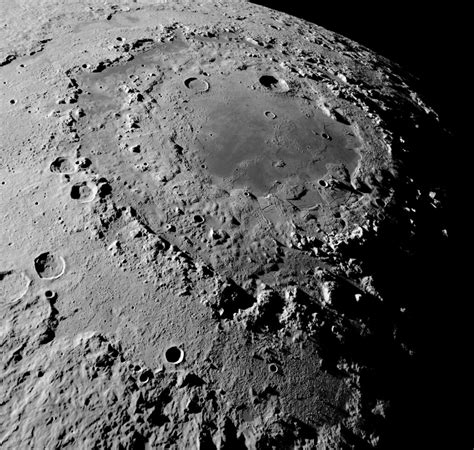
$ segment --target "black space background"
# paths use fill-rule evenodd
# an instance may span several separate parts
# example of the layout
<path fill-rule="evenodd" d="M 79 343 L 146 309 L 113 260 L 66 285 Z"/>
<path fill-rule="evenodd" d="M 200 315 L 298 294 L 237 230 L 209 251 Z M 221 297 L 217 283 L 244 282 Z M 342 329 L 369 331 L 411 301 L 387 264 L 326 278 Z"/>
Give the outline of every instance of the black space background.
<path fill-rule="evenodd" d="M 450 160 L 454 157 L 464 160 L 470 148 L 462 144 L 460 137 L 465 129 L 463 115 L 470 85 L 469 56 L 472 50 L 466 51 L 467 46 L 462 34 L 463 12 L 452 2 L 431 2 L 425 5 L 415 2 L 391 2 L 381 1 L 377 3 L 358 1 L 351 2 L 289 0 L 284 2 L 268 0 L 251 0 L 251 2 L 296 16 L 352 39 L 397 63 L 418 79 L 413 89 L 439 114 L 442 126 L 450 132 L 452 139 L 450 147 L 446 149 L 446 159 L 440 158 L 437 164 L 449 178 Z M 421 352 L 421 366 L 419 372 L 412 374 L 412 383 L 408 381 L 401 408 L 402 415 L 394 426 L 390 448 L 405 449 L 448 448 L 462 448 L 455 445 L 462 437 L 465 420 L 459 414 L 460 403 L 466 395 L 464 391 L 459 358 L 464 347 L 457 339 L 454 323 L 459 323 L 460 310 L 455 311 L 459 296 L 461 291 L 446 280 L 452 280 L 449 258 L 443 253 L 437 257 L 440 268 L 436 274 L 421 270 L 419 279 L 430 284 L 427 289 L 419 288 L 421 304 L 433 306 L 421 310 L 419 334 L 426 348 Z M 446 180 L 440 180 L 441 184 L 446 186 Z"/>

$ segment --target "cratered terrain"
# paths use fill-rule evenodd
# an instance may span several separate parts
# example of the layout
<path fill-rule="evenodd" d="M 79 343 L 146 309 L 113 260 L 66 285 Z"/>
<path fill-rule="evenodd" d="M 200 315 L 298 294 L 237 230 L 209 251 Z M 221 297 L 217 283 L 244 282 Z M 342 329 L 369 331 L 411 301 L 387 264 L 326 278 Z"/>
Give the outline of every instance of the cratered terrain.
<path fill-rule="evenodd" d="M 446 136 L 435 112 L 413 91 L 411 77 L 396 65 L 353 41 L 305 21 L 243 1 L 19 1 L 1 1 L 0 62 L 0 320 L 0 447 L 7 449 L 99 448 L 320 449 L 387 447 L 407 404 L 397 383 L 409 378 L 416 356 L 416 287 L 420 248 L 446 245 L 447 232 L 443 211 L 445 193 L 430 162 Z"/>

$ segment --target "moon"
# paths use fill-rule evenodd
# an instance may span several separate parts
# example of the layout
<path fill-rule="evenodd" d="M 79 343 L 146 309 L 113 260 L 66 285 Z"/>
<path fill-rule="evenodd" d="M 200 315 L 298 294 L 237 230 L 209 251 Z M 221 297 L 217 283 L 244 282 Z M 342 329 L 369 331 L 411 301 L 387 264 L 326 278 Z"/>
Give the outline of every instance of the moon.
<path fill-rule="evenodd" d="M 146 0 L 111 2 L 41 0 L 3 5 L 0 58 L 0 183 L 0 272 L 2 415 L 0 445 L 5 448 L 150 448 L 252 449 L 275 448 L 383 448 L 390 440 L 402 406 L 393 374 L 409 378 L 418 351 L 410 335 L 410 318 L 417 307 L 408 287 L 420 262 L 431 260 L 419 248 L 446 247 L 445 192 L 418 162 L 428 157 L 428 147 L 448 139 L 435 111 L 412 88 L 410 78 L 401 68 L 354 41 L 303 20 L 244 1 L 165 2 Z"/>

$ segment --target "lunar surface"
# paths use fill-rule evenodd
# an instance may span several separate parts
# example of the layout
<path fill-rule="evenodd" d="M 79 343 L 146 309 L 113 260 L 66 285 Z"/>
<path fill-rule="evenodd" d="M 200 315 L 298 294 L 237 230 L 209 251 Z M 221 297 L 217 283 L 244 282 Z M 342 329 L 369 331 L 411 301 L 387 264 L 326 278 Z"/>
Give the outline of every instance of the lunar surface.
<path fill-rule="evenodd" d="M 396 65 L 353 41 L 305 21 L 243 1 L 41 1 L 0 1 L 0 213 L 0 378 L 0 447 L 5 449 L 102 448 L 125 449 L 324 449 L 389 447 L 403 417 L 411 411 L 406 386 L 416 366 L 420 303 L 425 305 L 423 272 L 432 264 L 431 255 L 446 246 L 445 194 L 434 166 L 435 149 L 448 141 L 437 115 L 412 89 L 412 78 Z"/>

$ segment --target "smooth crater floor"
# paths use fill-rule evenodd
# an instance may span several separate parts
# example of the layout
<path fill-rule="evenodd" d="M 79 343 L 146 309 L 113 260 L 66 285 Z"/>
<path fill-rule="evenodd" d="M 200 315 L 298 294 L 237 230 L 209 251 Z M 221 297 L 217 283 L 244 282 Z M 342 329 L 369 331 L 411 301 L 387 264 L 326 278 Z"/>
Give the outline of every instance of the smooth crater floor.
<path fill-rule="evenodd" d="M 315 182 L 327 173 L 326 165 L 330 163 L 343 163 L 351 174 L 355 168 L 359 157 L 355 149 L 360 146 L 359 140 L 354 136 L 351 127 L 337 122 L 314 109 L 309 117 L 302 112 L 296 98 L 249 91 L 238 87 L 236 96 L 217 104 L 210 98 L 197 99 L 202 109 L 209 112 L 203 128 L 199 131 L 199 138 L 209 171 L 217 177 L 230 179 L 234 187 L 249 187 L 256 195 L 264 195 L 275 190 L 287 179 L 300 184 L 307 184 L 311 188 Z M 268 115 L 269 111 L 276 116 Z"/>

